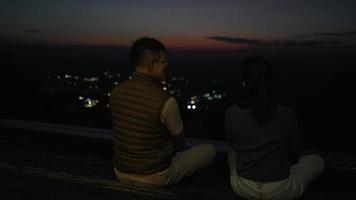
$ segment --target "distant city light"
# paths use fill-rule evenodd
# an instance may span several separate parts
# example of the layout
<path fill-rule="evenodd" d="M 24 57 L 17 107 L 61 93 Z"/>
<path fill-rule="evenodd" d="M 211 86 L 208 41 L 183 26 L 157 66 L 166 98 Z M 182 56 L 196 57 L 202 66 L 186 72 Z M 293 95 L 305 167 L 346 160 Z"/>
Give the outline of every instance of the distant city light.
<path fill-rule="evenodd" d="M 84 105 L 83 106 L 87 108 L 91 108 L 95 106 L 99 103 L 99 100 L 95 100 L 88 98 L 84 100 Z"/>
<path fill-rule="evenodd" d="M 92 77 L 88 78 L 86 76 L 83 80 L 83 81 L 88 82 L 96 82 L 100 80 L 96 77 Z"/>
<path fill-rule="evenodd" d="M 199 98 L 197 96 L 193 96 L 192 95 L 191 100 L 197 100 Z"/>
<path fill-rule="evenodd" d="M 84 103 L 84 107 L 89 108 L 93 107 L 94 106 L 95 106 L 91 99 L 90 100 L 89 98 L 85 100 Z"/>
<path fill-rule="evenodd" d="M 81 105 L 86 108 L 91 108 L 98 105 L 100 108 L 105 110 L 109 108 L 108 100 L 111 95 L 110 89 L 111 90 L 121 82 L 120 77 L 124 77 L 124 74 L 112 72 L 108 70 L 101 72 L 100 76 L 93 75 L 75 74 L 70 74 L 64 72 L 52 75 L 48 75 L 48 82 L 56 87 L 62 87 L 57 85 L 59 82 L 63 87 L 63 91 L 78 92 L 76 96 Z M 217 87 L 213 88 L 202 88 L 194 93 L 191 97 L 188 93 L 193 92 L 187 84 L 193 82 L 182 76 L 176 76 L 169 74 L 168 78 L 169 82 L 162 86 L 162 89 L 175 96 L 179 101 L 184 102 L 187 110 L 202 110 L 214 108 L 217 104 L 217 102 L 226 103 L 220 100 L 224 99 L 228 95 L 224 91 Z M 223 82 L 223 80 L 211 79 L 210 82 L 218 83 Z M 51 83 L 50 79 L 57 80 L 58 83 Z M 95 95 L 98 99 L 90 98 L 86 97 Z M 79 91 L 86 91 L 85 95 Z M 101 97 L 98 96 L 98 92 L 101 93 Z M 99 98 L 102 103 L 99 104 Z"/>

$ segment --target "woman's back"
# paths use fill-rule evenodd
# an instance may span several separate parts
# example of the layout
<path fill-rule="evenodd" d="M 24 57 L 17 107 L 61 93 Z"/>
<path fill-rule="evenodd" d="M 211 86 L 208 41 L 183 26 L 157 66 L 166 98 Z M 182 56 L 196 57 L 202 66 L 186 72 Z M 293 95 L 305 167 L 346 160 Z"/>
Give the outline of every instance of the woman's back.
<path fill-rule="evenodd" d="M 237 175 L 253 180 L 260 181 L 272 181 L 281 180 L 289 176 L 289 169 L 290 165 L 288 157 L 288 151 L 290 143 L 289 139 L 292 134 L 297 134 L 297 125 L 295 115 L 292 109 L 278 104 L 274 109 L 272 118 L 268 123 L 261 125 L 254 115 L 252 109 L 248 108 L 243 109 L 235 105 L 233 105 L 227 109 L 225 116 L 225 122 L 226 132 L 230 141 L 231 145 L 237 153 Z"/>

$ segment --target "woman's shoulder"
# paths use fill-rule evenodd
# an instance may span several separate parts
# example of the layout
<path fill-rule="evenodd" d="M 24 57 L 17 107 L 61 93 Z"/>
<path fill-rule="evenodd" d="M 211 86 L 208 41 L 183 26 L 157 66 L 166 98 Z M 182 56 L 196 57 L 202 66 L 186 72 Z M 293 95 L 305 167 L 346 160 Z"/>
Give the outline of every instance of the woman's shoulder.
<path fill-rule="evenodd" d="M 237 104 L 232 104 L 234 105 L 230 105 L 226 110 L 225 113 L 225 117 L 232 117 L 236 118 L 237 116 L 237 118 L 244 116 L 249 115 L 250 111 L 250 109 L 248 108 L 242 108 L 236 105 Z"/>
<path fill-rule="evenodd" d="M 225 109 L 225 113 L 238 112 L 243 110 L 247 110 L 245 109 L 240 107 L 235 104 L 231 104 L 233 105 L 228 106 L 226 110 Z"/>
<path fill-rule="evenodd" d="M 237 108 L 236 104 L 231 104 L 233 105 L 228 106 L 226 110 L 226 112 L 233 110 Z"/>
<path fill-rule="evenodd" d="M 289 106 L 281 104 L 276 104 L 276 112 L 280 113 L 280 114 L 294 118 L 295 116 L 296 115 L 294 110 Z"/>

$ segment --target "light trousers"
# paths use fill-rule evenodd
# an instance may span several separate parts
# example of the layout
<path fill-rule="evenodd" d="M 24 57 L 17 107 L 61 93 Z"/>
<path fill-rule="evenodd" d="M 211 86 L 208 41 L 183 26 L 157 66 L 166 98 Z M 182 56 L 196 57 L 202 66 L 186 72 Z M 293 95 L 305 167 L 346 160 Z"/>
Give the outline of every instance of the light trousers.
<path fill-rule="evenodd" d="M 316 155 L 307 155 L 299 159 L 298 163 L 291 166 L 290 169 L 290 173 L 288 178 L 278 181 L 269 182 L 259 181 L 254 181 L 241 177 L 236 174 L 236 153 L 234 149 L 230 149 L 228 153 L 228 160 L 230 171 L 230 181 L 232 189 L 236 193 L 240 196 L 246 199 L 281 200 L 296 199 L 300 197 L 304 192 L 311 182 L 322 173 L 325 164 L 323 160 L 320 156 Z"/>
<path fill-rule="evenodd" d="M 214 146 L 210 144 L 203 144 L 201 145 L 194 146 L 186 150 L 180 152 L 175 155 L 172 159 L 170 167 L 162 171 L 152 174 L 148 175 L 144 175 L 124 173 L 119 171 L 115 168 L 114 169 L 117 178 L 121 183 L 132 185 L 146 187 L 160 187 L 175 184 L 183 178 L 191 175 L 195 172 L 206 167 L 210 163 L 214 160 L 216 154 L 216 150 Z"/>

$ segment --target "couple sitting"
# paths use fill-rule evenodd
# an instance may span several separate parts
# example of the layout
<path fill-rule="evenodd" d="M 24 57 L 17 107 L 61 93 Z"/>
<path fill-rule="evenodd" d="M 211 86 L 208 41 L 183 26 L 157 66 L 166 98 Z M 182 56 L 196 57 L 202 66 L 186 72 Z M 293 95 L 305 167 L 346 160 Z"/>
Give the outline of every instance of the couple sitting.
<path fill-rule="evenodd" d="M 157 187 L 171 185 L 205 167 L 214 160 L 216 152 L 215 147 L 210 144 L 197 145 L 187 149 L 185 147 L 185 135 L 183 125 L 177 103 L 174 97 L 164 90 L 162 83 L 165 78 L 167 63 L 164 45 L 155 39 L 144 37 L 135 41 L 130 50 L 130 58 L 135 69 L 132 77 L 114 88 L 110 97 L 110 108 L 112 119 L 114 154 L 114 171 L 119 181 L 125 184 L 136 185 L 146 187 Z M 300 157 L 298 132 L 296 116 L 290 108 L 274 103 L 270 92 L 271 80 L 271 66 L 263 57 L 252 57 L 244 61 L 241 73 L 241 84 L 237 86 L 237 94 L 236 103 L 228 108 L 225 114 L 225 129 L 230 146 L 228 154 L 228 160 L 231 186 L 234 192 L 247 199 L 294 199 L 301 196 L 311 181 L 321 173 L 324 167 L 324 162 L 318 155 L 311 155 Z"/>

